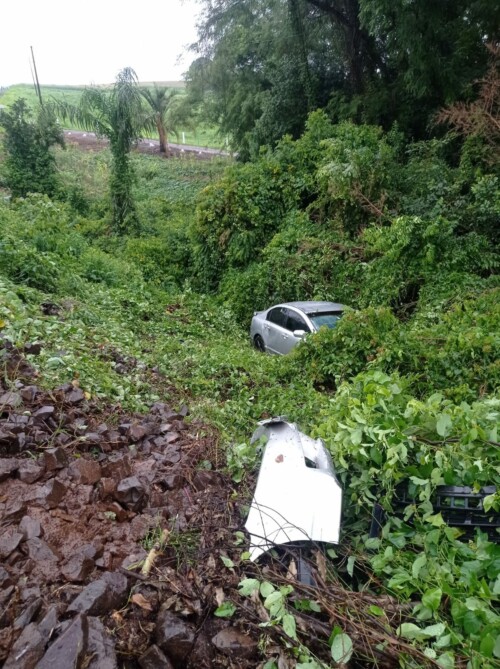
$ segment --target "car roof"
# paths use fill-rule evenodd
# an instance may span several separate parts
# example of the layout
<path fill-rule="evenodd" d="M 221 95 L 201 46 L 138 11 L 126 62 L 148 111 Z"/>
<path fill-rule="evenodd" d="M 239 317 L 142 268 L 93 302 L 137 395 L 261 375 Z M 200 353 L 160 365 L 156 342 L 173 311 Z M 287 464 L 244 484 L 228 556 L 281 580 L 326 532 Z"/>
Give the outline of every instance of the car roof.
<path fill-rule="evenodd" d="M 345 308 L 343 304 L 326 301 L 295 301 L 293 302 L 287 302 L 276 306 L 290 306 L 298 309 L 307 314 L 322 312 L 341 311 Z"/>

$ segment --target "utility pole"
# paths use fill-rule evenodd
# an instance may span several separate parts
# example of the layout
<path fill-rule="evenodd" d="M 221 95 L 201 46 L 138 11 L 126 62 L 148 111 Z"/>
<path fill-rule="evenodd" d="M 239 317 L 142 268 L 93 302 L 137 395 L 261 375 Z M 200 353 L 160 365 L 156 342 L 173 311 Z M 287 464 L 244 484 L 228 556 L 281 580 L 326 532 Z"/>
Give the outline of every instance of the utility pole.
<path fill-rule="evenodd" d="M 34 54 L 33 47 L 31 46 L 30 48 L 31 50 L 33 65 L 36 83 L 35 87 L 38 95 L 39 101 L 41 106 L 43 106 L 41 91 L 41 90 L 39 82 Z"/>

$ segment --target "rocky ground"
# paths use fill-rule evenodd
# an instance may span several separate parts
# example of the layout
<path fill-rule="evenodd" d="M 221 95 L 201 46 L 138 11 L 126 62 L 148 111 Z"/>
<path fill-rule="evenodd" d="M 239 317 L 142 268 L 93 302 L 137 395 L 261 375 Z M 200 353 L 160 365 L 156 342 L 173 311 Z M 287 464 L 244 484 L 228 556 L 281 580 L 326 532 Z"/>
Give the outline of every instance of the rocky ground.
<path fill-rule="evenodd" d="M 231 483 L 215 470 L 214 440 L 203 426 L 186 420 L 187 406 L 176 411 L 162 403 L 155 404 L 148 415 L 126 415 L 117 407 L 103 407 L 87 398 L 76 382 L 46 393 L 38 388 L 35 373 L 22 354 L 3 341 L 1 353 L 5 373 L 0 400 L 0 659 L 6 669 L 59 668 L 112 669 L 116 667 L 256 667 L 257 637 L 248 635 L 248 630 L 211 615 L 224 598 L 224 590 L 238 583 L 234 570 L 225 568 L 220 556 L 229 557 L 236 530 L 241 529 L 242 520 L 233 500 Z M 141 572 L 145 559 L 157 556 L 147 574 Z"/>

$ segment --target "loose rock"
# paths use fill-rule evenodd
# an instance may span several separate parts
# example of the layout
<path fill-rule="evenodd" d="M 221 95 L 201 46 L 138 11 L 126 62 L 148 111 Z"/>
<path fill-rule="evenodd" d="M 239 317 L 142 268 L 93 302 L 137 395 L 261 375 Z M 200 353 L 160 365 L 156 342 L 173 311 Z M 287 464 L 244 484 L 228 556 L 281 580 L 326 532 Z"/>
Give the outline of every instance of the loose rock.
<path fill-rule="evenodd" d="M 39 663 L 37 664 L 36 669 L 53 669 L 57 668 L 72 669 L 80 669 L 83 658 L 87 652 L 89 631 L 87 617 L 81 614 L 77 616 L 71 624 L 61 636 L 53 642 Z"/>
<path fill-rule="evenodd" d="M 69 475 L 75 481 L 84 485 L 91 485 L 97 483 L 101 477 L 101 466 L 94 460 L 90 460 L 81 458 L 77 458 L 69 465 Z"/>
<path fill-rule="evenodd" d="M 100 620 L 94 617 L 88 617 L 88 655 L 92 658 L 85 669 L 117 669 L 117 660 L 113 641 Z"/>
<path fill-rule="evenodd" d="M 45 470 L 43 466 L 32 460 L 23 460 L 20 464 L 18 472 L 19 478 L 22 481 L 26 483 L 33 483 L 40 479 L 43 474 Z"/>
<path fill-rule="evenodd" d="M 127 579 L 123 574 L 110 572 L 105 574 L 102 578 L 89 584 L 69 606 L 68 612 L 72 612 L 85 613 L 92 616 L 97 616 L 105 614 L 123 605 L 126 600 L 128 592 L 128 586 Z"/>
<path fill-rule="evenodd" d="M 45 647 L 45 640 L 34 623 L 30 623 L 23 631 L 12 647 L 9 655 L 2 669 L 35 669 L 39 660 L 43 655 Z M 50 668 L 55 669 L 55 667 Z"/>
<path fill-rule="evenodd" d="M 22 534 L 25 540 L 36 538 L 42 536 L 43 532 L 41 525 L 39 521 L 29 516 L 24 516 L 21 521 L 19 526 L 19 530 Z"/>
<path fill-rule="evenodd" d="M 143 655 L 139 657 L 138 662 L 142 669 L 174 669 L 174 666 L 157 645 L 151 645 Z"/>
<path fill-rule="evenodd" d="M 131 510 L 138 511 L 142 509 L 146 502 L 146 492 L 142 484 L 137 477 L 131 476 L 120 481 L 114 494 L 116 500 Z"/>
<path fill-rule="evenodd" d="M 5 559 L 14 551 L 15 551 L 23 539 L 24 538 L 22 534 L 10 528 L 0 536 L 0 557 Z"/>
<path fill-rule="evenodd" d="M 20 463 L 17 459 L 13 458 L 0 458 L 0 482 L 4 481 L 15 474 L 19 468 Z"/>
<path fill-rule="evenodd" d="M 44 453 L 44 463 L 46 471 L 52 471 L 56 470 L 61 469 L 67 466 L 68 462 L 68 457 L 66 451 L 61 447 L 56 447 L 58 448 L 46 449 Z M 59 437 L 63 436 L 61 434 Z"/>
<path fill-rule="evenodd" d="M 167 610 L 160 613 L 158 618 L 155 632 L 157 644 L 176 664 L 180 664 L 184 662 L 191 650 L 195 640 L 195 629 L 194 625 L 179 618 Z"/>

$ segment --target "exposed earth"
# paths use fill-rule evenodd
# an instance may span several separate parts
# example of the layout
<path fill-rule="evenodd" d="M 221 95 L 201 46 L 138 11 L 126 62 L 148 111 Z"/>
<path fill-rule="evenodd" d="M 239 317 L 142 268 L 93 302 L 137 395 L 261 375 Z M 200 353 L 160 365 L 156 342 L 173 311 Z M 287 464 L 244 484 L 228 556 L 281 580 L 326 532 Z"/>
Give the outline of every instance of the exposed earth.
<path fill-rule="evenodd" d="M 162 403 L 155 404 L 148 415 L 125 415 L 118 406 L 104 408 L 87 398 L 76 382 L 45 393 L 35 385 L 36 373 L 19 352 L 3 341 L 2 357 L 10 383 L 4 383 L 1 396 L 0 451 L 0 575 L 2 612 L 0 620 L 0 657 L 5 668 L 58 667 L 62 668 L 165 667 L 254 666 L 258 642 L 242 630 L 210 615 L 223 596 L 222 586 L 238 580 L 234 573 L 223 567 L 220 556 L 228 556 L 241 521 L 231 497 L 232 487 L 222 474 L 211 470 L 215 440 L 202 425 L 186 422 L 187 407 L 176 411 Z M 140 567 L 153 551 L 160 553 L 147 574 L 141 573 Z"/>
<path fill-rule="evenodd" d="M 209 159 L 219 156 L 229 156 L 227 152 L 217 149 L 188 145 L 168 143 L 168 154 L 162 154 L 166 157 L 194 157 L 200 159 Z M 105 139 L 96 137 L 95 133 L 75 130 L 64 130 L 64 136 L 66 144 L 73 144 L 78 145 L 81 149 L 90 151 L 100 149 L 108 146 L 109 142 Z M 159 149 L 159 141 L 154 139 L 140 139 L 135 146 L 135 150 L 141 153 L 153 153 L 161 156 Z"/>

